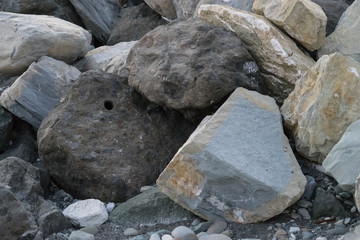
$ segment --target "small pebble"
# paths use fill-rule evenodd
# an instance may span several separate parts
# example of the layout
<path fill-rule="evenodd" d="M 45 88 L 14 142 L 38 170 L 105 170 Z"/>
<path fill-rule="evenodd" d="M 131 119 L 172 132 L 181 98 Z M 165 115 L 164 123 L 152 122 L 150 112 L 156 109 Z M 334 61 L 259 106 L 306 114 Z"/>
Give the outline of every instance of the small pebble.
<path fill-rule="evenodd" d="M 312 238 L 313 236 L 314 235 L 310 232 L 302 232 L 302 236 L 304 240 L 307 240 Z"/>
<path fill-rule="evenodd" d="M 353 202 L 349 200 L 345 200 L 344 203 L 346 205 L 351 207 L 355 206 L 354 202 Z"/>
<path fill-rule="evenodd" d="M 227 223 L 224 221 L 216 221 L 208 228 L 207 233 L 210 234 L 219 234 L 225 230 L 227 226 Z"/>
<path fill-rule="evenodd" d="M 108 211 L 110 214 L 111 210 L 112 212 L 115 207 L 115 203 L 111 202 L 109 202 L 106 206 L 107 211 Z"/>
<path fill-rule="evenodd" d="M 332 235 L 339 235 L 344 234 L 348 232 L 348 229 L 346 228 L 332 228 L 334 229 L 330 229 L 326 231 L 327 234 Z"/>
<path fill-rule="evenodd" d="M 148 240 L 161 240 L 160 236 L 158 235 L 160 234 L 154 233 L 150 236 L 150 239 Z"/>
<path fill-rule="evenodd" d="M 355 213 L 357 211 L 357 207 L 355 206 L 353 206 L 350 211 L 351 213 Z"/>
<path fill-rule="evenodd" d="M 127 236 L 136 236 L 140 234 L 138 230 L 133 228 L 128 228 L 124 231 L 124 235 Z"/>
<path fill-rule="evenodd" d="M 327 240 L 327 238 L 325 237 L 317 237 L 316 240 Z"/>
<path fill-rule="evenodd" d="M 300 215 L 294 212 L 292 213 L 291 214 L 291 218 L 295 219 L 299 219 L 300 217 Z"/>
<path fill-rule="evenodd" d="M 342 198 L 349 199 L 353 197 L 351 193 L 347 192 L 340 192 L 338 195 L 342 197 Z"/>
<path fill-rule="evenodd" d="M 274 235 L 274 237 L 279 238 L 283 237 L 287 237 L 287 235 L 288 235 L 286 231 L 282 229 L 280 229 L 276 231 Z"/>
<path fill-rule="evenodd" d="M 99 233 L 99 228 L 95 226 L 90 226 L 82 228 L 79 230 L 90 234 L 95 235 Z"/>
<path fill-rule="evenodd" d="M 201 220 L 198 218 L 197 218 L 193 220 L 191 224 L 193 226 L 195 226 L 201 223 Z"/>
<path fill-rule="evenodd" d="M 350 223 L 351 219 L 352 218 L 345 218 L 344 221 L 345 226 L 346 225 Z"/>
<path fill-rule="evenodd" d="M 230 240 L 232 239 L 227 236 L 222 234 L 208 234 L 210 235 L 206 235 L 199 238 L 199 240 Z"/>
<path fill-rule="evenodd" d="M 312 218 L 311 217 L 307 209 L 305 208 L 299 208 L 298 211 L 299 215 L 301 215 L 304 219 L 308 220 Z"/>
<path fill-rule="evenodd" d="M 299 207 L 306 208 L 308 209 L 312 207 L 313 205 L 311 202 L 304 199 L 302 199 L 298 201 L 297 204 Z"/>
<path fill-rule="evenodd" d="M 166 234 L 162 236 L 161 240 L 173 240 L 173 237 L 171 236 L 172 235 Z"/>
<path fill-rule="evenodd" d="M 191 238 L 191 236 L 195 237 L 196 239 L 196 235 L 194 231 L 187 227 L 183 226 L 178 226 L 180 227 L 176 227 L 171 233 L 171 234 L 174 238 L 183 239 L 186 237 L 189 239 Z"/>
<path fill-rule="evenodd" d="M 267 229 L 268 231 L 272 231 L 273 229 L 272 225 L 271 227 L 270 225 Z"/>
<path fill-rule="evenodd" d="M 154 188 L 153 186 L 143 186 L 140 188 L 140 192 L 142 193 L 146 191 L 150 190 Z"/>
<path fill-rule="evenodd" d="M 221 234 L 225 235 L 231 238 L 233 235 L 233 231 L 229 229 L 226 230 L 221 233 Z"/>
<path fill-rule="evenodd" d="M 201 232 L 197 234 L 198 239 L 199 238 L 205 235 L 209 235 L 205 232 Z"/>
<path fill-rule="evenodd" d="M 69 236 L 68 240 L 94 240 L 94 235 L 81 231 L 75 231 L 71 232 L 70 236 Z"/>
<path fill-rule="evenodd" d="M 301 231 L 299 227 L 290 227 L 289 232 L 290 234 L 297 233 Z"/>
<path fill-rule="evenodd" d="M 342 219 L 339 220 L 334 223 L 335 227 L 337 225 L 343 225 L 344 224 L 344 220 Z"/>
<path fill-rule="evenodd" d="M 202 232 L 206 232 L 208 229 L 212 224 L 211 222 L 202 222 L 197 225 L 192 227 L 191 229 L 196 233 Z"/>

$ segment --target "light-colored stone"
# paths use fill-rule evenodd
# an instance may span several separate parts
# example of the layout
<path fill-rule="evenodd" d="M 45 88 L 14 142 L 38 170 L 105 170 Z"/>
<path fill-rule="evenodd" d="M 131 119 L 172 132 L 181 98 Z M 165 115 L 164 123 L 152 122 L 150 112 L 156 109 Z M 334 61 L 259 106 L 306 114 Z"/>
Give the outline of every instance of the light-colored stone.
<path fill-rule="evenodd" d="M 313 161 L 321 163 L 333 147 L 340 139 L 349 125 L 353 122 L 360 118 L 359 114 L 360 108 L 360 64 L 352 59 L 345 57 L 339 53 L 330 55 L 326 55 L 321 58 L 317 62 L 296 85 L 294 90 L 285 101 L 281 109 L 285 126 L 291 130 L 295 140 L 296 148 L 301 155 Z"/>
<path fill-rule="evenodd" d="M 242 1 L 236 0 L 200 0 L 194 13 L 194 16 L 197 17 L 199 16 L 199 9 L 201 5 L 208 4 L 212 4 L 225 5 L 230 6 L 234 8 L 250 12 L 252 12 L 252 6 L 254 2 L 254 0 L 240 0 Z"/>
<path fill-rule="evenodd" d="M 211 234 L 209 235 L 203 236 L 198 239 L 200 240 L 231 240 L 231 238 L 223 234 Z"/>
<path fill-rule="evenodd" d="M 91 36 L 89 32 L 78 26 L 69 22 L 53 17 L 49 16 L 17 14 L 4 12 L 0 12 L 0 30 L 1 34 L 0 39 L 0 74 L 13 75 L 13 76 L 22 74 L 30 64 L 36 61 L 41 57 L 45 55 L 68 63 L 72 63 L 78 58 L 84 56 L 90 49 Z"/>
<path fill-rule="evenodd" d="M 208 228 L 207 233 L 208 234 L 219 234 L 223 232 L 226 228 L 227 227 L 227 223 L 224 221 L 216 221 Z"/>
<path fill-rule="evenodd" d="M 205 219 L 211 220 L 222 218 L 232 222 L 248 223 L 266 220 L 280 213 L 286 208 L 298 200 L 303 192 L 306 184 L 306 180 L 301 171 L 282 129 L 280 112 L 275 102 L 272 98 L 239 87 L 211 118 L 199 129 L 195 131 L 181 148 L 158 178 L 157 183 L 160 189 L 172 199 L 179 204 Z"/>
<path fill-rule="evenodd" d="M 320 6 L 310 0 L 255 0 L 253 7 L 253 11 L 258 14 L 264 16 L 286 32 L 309 50 L 312 51 L 316 50 L 323 46 L 325 42 L 326 28 L 327 19 L 326 15 Z"/>
<path fill-rule="evenodd" d="M 87 227 L 82 228 L 79 230 L 93 235 L 94 235 L 94 236 L 99 233 L 99 228 L 95 226 L 89 226 Z"/>
<path fill-rule="evenodd" d="M 318 51 L 318 57 L 319 57 L 333 53 L 338 52 L 346 56 L 349 56 L 360 62 L 360 7 L 360 0 L 357 0 L 351 4 L 343 14 L 334 32 L 327 37 L 325 45 Z"/>
<path fill-rule="evenodd" d="M 197 6 L 200 0 L 172 0 L 176 11 L 177 17 L 180 19 L 186 19 L 192 17 Z"/>
<path fill-rule="evenodd" d="M 171 233 L 175 240 L 193 240 L 191 239 L 197 240 L 197 238 L 195 232 L 191 229 L 187 227 L 183 226 L 178 226 L 180 227 L 176 227 Z"/>
<path fill-rule="evenodd" d="M 110 213 L 115 207 L 115 203 L 111 202 L 109 202 L 106 206 L 107 211 Z"/>
<path fill-rule="evenodd" d="M 92 235 L 92 234 L 81 231 L 75 231 L 71 232 L 71 233 L 68 239 L 69 240 L 95 240 L 94 235 Z"/>
<path fill-rule="evenodd" d="M 125 228 L 124 235 L 127 236 L 136 236 L 140 234 L 138 230 L 134 228 L 127 228 L 126 230 Z"/>
<path fill-rule="evenodd" d="M 162 240 L 173 240 L 174 239 L 171 235 L 167 234 L 166 234 L 162 236 L 161 239 Z"/>
<path fill-rule="evenodd" d="M 288 36 L 283 33 L 268 20 L 262 16 L 235 9 L 228 6 L 216 5 L 202 5 L 199 9 L 200 17 L 204 20 L 216 26 L 224 27 L 228 30 L 234 32 L 242 41 L 259 66 L 266 82 L 265 86 L 273 91 L 269 94 L 279 102 L 282 102 L 293 89 L 296 81 L 301 78 L 314 63 L 310 57 L 304 54 Z"/>
<path fill-rule="evenodd" d="M 161 15 L 169 19 L 176 19 L 177 17 L 176 11 L 172 0 L 145 0 L 146 4 L 148 5 L 155 11 Z"/>
<path fill-rule="evenodd" d="M 360 120 L 357 120 L 349 126 L 344 134 L 340 140 L 332 149 L 327 156 L 322 164 L 328 174 L 335 178 L 339 185 L 343 190 L 353 192 L 356 179 L 360 172 L 360 162 L 357 157 L 360 156 Z"/>
<path fill-rule="evenodd" d="M 68 206 L 63 212 L 64 216 L 70 220 L 74 225 L 82 227 L 93 226 L 99 226 L 108 220 L 108 214 L 106 209 L 104 203 L 99 200 L 95 199 L 88 199 L 86 200 L 82 200 L 74 203 Z"/>
<path fill-rule="evenodd" d="M 161 240 L 160 235 L 158 233 L 155 233 L 151 234 L 151 235 L 149 240 Z"/>
<path fill-rule="evenodd" d="M 72 85 L 81 73 L 79 70 L 61 61 L 46 56 L 42 56 L 36 63 L 32 63 L 26 72 L 25 72 L 8 88 L 0 95 L 0 104 L 9 111 L 18 117 L 29 123 L 37 129 L 40 125 L 42 120 L 46 117 L 55 105 L 62 101 L 71 85 Z"/>

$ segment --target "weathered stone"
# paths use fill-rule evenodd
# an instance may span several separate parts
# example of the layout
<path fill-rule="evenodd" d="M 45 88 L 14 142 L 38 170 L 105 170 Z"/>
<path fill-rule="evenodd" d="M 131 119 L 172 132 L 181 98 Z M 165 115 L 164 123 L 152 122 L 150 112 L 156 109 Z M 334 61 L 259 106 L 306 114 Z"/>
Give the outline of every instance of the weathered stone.
<path fill-rule="evenodd" d="M 349 126 L 344 134 L 340 140 L 332 149 L 327 156 L 322 164 L 326 171 L 338 182 L 340 187 L 344 190 L 353 192 L 354 190 L 355 183 L 360 171 L 360 164 L 358 160 L 358 156 L 360 155 L 360 141 L 359 137 L 360 131 L 360 120 L 358 120 Z"/>
<path fill-rule="evenodd" d="M 359 212 L 360 206 L 360 175 L 359 175 L 356 180 L 355 185 L 355 189 L 354 198 L 356 206 Z"/>
<path fill-rule="evenodd" d="M 85 200 L 78 201 L 70 205 L 65 209 L 63 211 L 64 216 L 70 220 L 75 226 L 85 227 L 92 226 L 99 226 L 108 220 L 108 213 L 106 209 L 105 204 L 99 200 L 95 199 L 87 199 Z"/>
<path fill-rule="evenodd" d="M 326 55 L 321 58 L 317 62 L 296 85 L 294 90 L 285 101 L 281 109 L 285 126 L 290 129 L 295 140 L 296 148 L 300 154 L 309 159 L 317 162 L 322 163 L 326 156 L 341 137 L 350 124 L 360 118 L 359 114 L 360 108 L 359 90 L 360 88 L 360 64 L 352 59 L 345 57 L 339 53 L 330 55 Z"/>
<path fill-rule="evenodd" d="M 30 229 L 31 225 L 29 218 L 29 216 L 27 212 L 19 200 L 13 194 L 8 186 L 0 184 L 0 239 L 13 240 L 18 240 L 21 235 L 25 232 Z"/>
<path fill-rule="evenodd" d="M 357 225 L 355 228 L 351 229 L 350 230 L 350 231 L 343 236 L 341 236 L 341 237 L 337 239 L 340 240 L 356 240 L 360 239 L 360 225 Z"/>
<path fill-rule="evenodd" d="M 264 16 L 286 32 L 300 43 L 306 48 L 311 51 L 317 50 L 324 45 L 325 41 L 327 19 L 326 15 L 320 6 L 310 0 L 255 0 L 253 6 L 253 11 L 258 14 Z"/>
<path fill-rule="evenodd" d="M 0 11 L 10 12 L 15 13 L 32 14 L 43 15 L 48 15 L 57 17 L 62 19 L 76 24 L 82 27 L 82 22 L 80 16 L 76 12 L 69 0 L 36 0 L 38 1 L 30 0 L 4 0 L 0 2 Z"/>
<path fill-rule="evenodd" d="M 230 6 L 237 9 L 246 11 L 251 12 L 252 12 L 252 6 L 254 2 L 254 0 L 240 0 L 242 1 L 236 0 L 200 0 L 194 13 L 194 16 L 199 16 L 199 9 L 201 5 L 208 4 L 212 4 L 225 5 Z"/>
<path fill-rule="evenodd" d="M 238 86 L 261 92 L 261 78 L 256 63 L 237 37 L 233 34 L 221 28 L 216 28 L 198 19 L 191 18 L 187 20 L 159 27 L 149 33 L 135 44 L 129 54 L 127 61 L 127 68 L 129 72 L 129 84 L 148 98 L 152 102 L 184 112 L 188 110 L 196 111 L 197 117 L 203 118 L 209 108 L 219 103 Z"/>
<path fill-rule="evenodd" d="M 269 91 L 268 95 L 272 96 L 280 103 L 286 98 L 293 89 L 296 81 L 301 78 L 314 63 L 310 57 L 304 54 L 288 36 L 283 33 L 265 18 L 261 16 L 232 8 L 227 6 L 215 5 L 202 5 L 199 10 L 200 17 L 206 21 L 216 26 L 220 26 L 224 27 L 230 31 L 235 32 L 244 44 L 247 49 L 254 58 L 260 69 L 265 79 L 265 88 Z"/>
<path fill-rule="evenodd" d="M 327 37 L 325 45 L 318 51 L 318 56 L 319 58 L 324 55 L 328 55 L 332 53 L 338 52 L 346 56 L 349 56 L 360 62 L 360 7 L 360 0 L 356 0 L 353 4 L 349 6 L 342 16 L 334 32 Z"/>
<path fill-rule="evenodd" d="M 75 231 L 71 232 L 70 236 L 69 236 L 68 240 L 95 240 L 94 235 L 81 231 Z"/>
<path fill-rule="evenodd" d="M 110 221 L 122 226 L 128 227 L 133 226 L 143 225 L 164 224 L 171 224 L 182 221 L 185 219 L 189 219 L 193 217 L 193 214 L 174 202 L 161 192 L 158 188 L 154 188 L 138 195 L 119 205 L 111 212 L 109 217 Z"/>
<path fill-rule="evenodd" d="M 169 19 L 176 19 L 177 17 L 175 8 L 172 0 L 145 0 L 146 4 L 152 8 L 155 11 L 161 15 Z"/>
<path fill-rule="evenodd" d="M 41 121 L 46 117 L 53 107 L 59 103 L 65 95 L 70 86 L 72 85 L 81 73 L 81 72 L 74 67 L 70 66 L 65 63 L 46 56 L 44 56 L 39 59 L 37 63 L 32 63 L 26 72 L 17 79 L 12 86 L 6 89 L 0 96 L 0 104 L 15 115 L 29 123 L 37 129 L 40 125 Z"/>
<path fill-rule="evenodd" d="M 335 29 L 342 15 L 348 7 L 349 6 L 347 3 L 337 0 L 312 0 L 312 1 L 320 6 L 321 6 L 327 17 L 326 32 L 326 36 L 330 35 Z"/>
<path fill-rule="evenodd" d="M 0 107 L 0 152 L 3 152 L 9 145 L 10 140 L 10 136 L 13 124 L 13 119 L 11 113 L 10 113 L 6 110 L 4 108 Z"/>
<path fill-rule="evenodd" d="M 185 19 L 193 17 L 195 10 L 200 0 L 172 0 L 175 8 L 178 19 Z"/>
<path fill-rule="evenodd" d="M 203 218 L 210 220 L 222 218 L 228 221 L 243 223 L 249 223 L 266 220 L 280 213 L 286 208 L 298 200 L 303 192 L 306 184 L 306 180 L 302 173 L 294 155 L 284 134 L 282 128 L 280 111 L 272 98 L 239 87 L 205 125 L 195 131 L 181 148 L 158 178 L 157 183 L 160 189 L 173 200 Z"/>
<path fill-rule="evenodd" d="M 93 35 L 102 43 L 106 43 L 108 39 L 110 34 L 110 30 L 114 20 L 118 15 L 120 10 L 118 5 L 117 0 L 70 0 L 76 10 L 80 16 L 86 28 L 90 30 Z"/>
<path fill-rule="evenodd" d="M 200 237 L 199 240 L 231 240 L 231 238 L 223 234 L 211 234 L 209 235 Z"/>
<path fill-rule="evenodd" d="M 79 77 L 76 83 L 72 86 L 63 102 L 55 108 L 43 121 L 38 131 L 38 142 L 40 158 L 49 169 L 51 175 L 56 184 L 75 197 L 81 199 L 96 198 L 106 202 L 112 201 L 116 202 L 123 201 L 137 193 L 141 186 L 152 184 L 178 148 L 185 140 L 192 128 L 189 124 L 184 122 L 180 115 L 174 112 L 165 112 L 163 108 L 151 104 L 129 86 L 126 78 L 121 78 L 113 74 L 107 74 L 101 71 L 88 71 Z"/>
<path fill-rule="evenodd" d="M 0 37 L 0 74 L 13 75 L 22 74 L 32 62 L 36 61 L 43 56 L 47 56 L 70 63 L 74 62 L 78 58 L 84 56 L 90 49 L 91 35 L 84 29 L 74 24 L 54 17 L 8 13 L 6 12 L 0 12 L 0 32 L 2 33 Z"/>
<path fill-rule="evenodd" d="M 195 232 L 189 228 L 185 226 L 178 226 L 180 227 L 176 227 L 171 233 L 175 240 L 197 240 L 197 238 Z"/>
<path fill-rule="evenodd" d="M 161 15 L 152 10 L 147 4 L 144 3 L 133 7 L 122 9 L 118 17 L 112 26 L 110 35 L 108 40 L 107 45 L 113 45 L 120 42 L 126 42 L 138 40 L 144 36 L 144 35 L 157 27 L 166 23 L 162 18 Z"/>
<path fill-rule="evenodd" d="M 330 193 L 321 188 L 317 188 L 315 197 L 314 202 L 312 214 L 313 214 L 313 218 L 325 217 L 329 217 L 333 216 L 338 217 L 347 217 L 351 215 L 346 211 L 341 203 Z"/>

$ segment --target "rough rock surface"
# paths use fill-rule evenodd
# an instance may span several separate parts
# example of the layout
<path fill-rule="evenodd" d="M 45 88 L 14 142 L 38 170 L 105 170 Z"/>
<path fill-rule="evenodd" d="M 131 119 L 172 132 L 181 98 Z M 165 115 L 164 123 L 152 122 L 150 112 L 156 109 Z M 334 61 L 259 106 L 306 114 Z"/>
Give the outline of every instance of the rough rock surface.
<path fill-rule="evenodd" d="M 185 219 L 191 219 L 193 216 L 193 214 L 179 205 L 173 202 L 170 198 L 165 195 L 157 188 L 154 188 L 138 195 L 119 205 L 111 212 L 109 217 L 110 221 L 122 226 L 131 227 L 142 225 L 165 224 L 170 224 L 183 221 Z"/>
<path fill-rule="evenodd" d="M 11 87 L 7 88 L 0 96 L 0 104 L 15 115 L 29 123 L 37 129 L 40 125 L 41 121 L 46 117 L 53 107 L 59 103 L 65 95 L 70 86 L 72 85 L 81 73 L 79 70 L 74 67 L 70 66 L 65 63 L 43 55 L 36 63 L 32 63 L 26 72 L 21 75 L 14 83 Z"/>
<path fill-rule="evenodd" d="M 360 120 L 358 120 L 349 126 L 344 134 L 338 143 L 331 150 L 322 164 L 325 169 L 331 176 L 335 178 L 341 188 L 346 191 L 353 192 L 355 183 L 358 176 L 360 172 L 360 163 L 358 160 L 358 156 L 360 156 Z"/>
<path fill-rule="evenodd" d="M 200 8 L 200 17 L 206 21 L 216 26 L 224 27 L 230 31 L 235 32 L 244 44 L 247 49 L 254 58 L 260 69 L 265 81 L 265 88 L 269 91 L 268 95 L 272 96 L 280 103 L 288 96 L 293 89 L 296 81 L 301 78 L 314 63 L 312 59 L 303 53 L 289 37 L 282 32 L 265 18 L 261 16 L 232 8 L 228 6 L 214 5 L 202 5 Z"/>
<path fill-rule="evenodd" d="M 288 0 L 284 1 L 274 0 L 255 0 L 253 6 L 253 11 L 256 13 L 264 16 L 286 32 L 300 43 L 306 48 L 311 51 L 317 50 L 324 45 L 325 41 L 327 19 L 326 15 L 320 6 L 314 3 L 310 0 Z"/>
<path fill-rule="evenodd" d="M 4 12 L 0 12 L 0 32 L 2 33 L 0 37 L 0 75 L 13 75 L 22 74 L 32 62 L 36 61 L 43 56 L 47 56 L 70 63 L 74 62 L 78 58 L 84 56 L 90 49 L 91 36 L 89 32 L 74 24 L 54 17 L 8 13 Z"/>
<path fill-rule="evenodd" d="M 144 35 L 157 27 L 166 23 L 159 14 L 152 10 L 147 4 L 143 3 L 136 6 L 122 9 L 118 17 L 112 26 L 110 35 L 106 45 L 113 45 L 120 42 L 126 42 L 138 40 L 144 36 Z"/>
<path fill-rule="evenodd" d="M 284 120 L 285 127 L 290 129 L 295 140 L 296 148 L 301 155 L 313 161 L 321 163 L 333 147 L 340 139 L 350 124 L 359 119 L 360 103 L 359 95 L 360 83 L 360 64 L 351 58 L 345 57 L 339 53 L 328 55 L 321 57 L 317 62 L 296 85 L 294 90 L 285 101 L 281 109 Z"/>
<path fill-rule="evenodd" d="M 199 10 L 200 6 L 206 4 L 210 4 L 227 5 L 232 7 L 238 9 L 250 12 L 252 12 L 252 6 L 254 2 L 254 0 L 240 0 L 242 1 L 236 0 L 200 0 L 195 11 L 194 16 L 199 16 Z"/>
<path fill-rule="evenodd" d="M 185 19 L 193 17 L 195 11 L 197 6 L 200 1 L 201 0 L 173 0 L 173 3 L 176 10 L 176 12 L 178 19 Z"/>
<path fill-rule="evenodd" d="M 324 55 L 328 55 L 332 53 L 338 52 L 346 56 L 349 56 L 360 62 L 360 7 L 360 0 L 356 0 L 353 4 L 349 6 L 342 16 L 334 32 L 327 37 L 325 45 L 318 51 L 318 56 L 319 58 Z"/>
<path fill-rule="evenodd" d="M 155 11 L 161 15 L 169 19 L 176 19 L 177 17 L 175 8 L 172 0 L 145 0 L 146 4 L 152 8 Z"/>
<path fill-rule="evenodd" d="M 243 223 L 251 223 L 266 220 L 280 213 L 300 198 L 306 185 L 306 180 L 300 169 L 282 129 L 280 112 L 275 102 L 272 98 L 239 87 L 212 117 L 195 131 L 181 148 L 158 178 L 157 183 L 160 189 L 174 201 L 205 219 L 212 220 L 222 218 L 228 221 Z"/>
<path fill-rule="evenodd" d="M 0 107 L 0 152 L 3 152 L 9 146 L 10 140 L 10 136 L 13 124 L 13 119 L 11 113 L 4 109 L 5 108 Z"/>
<path fill-rule="evenodd" d="M 340 217 L 348 217 L 349 213 L 345 210 L 343 206 L 335 196 L 321 188 L 317 188 L 315 194 L 313 210 L 312 214 L 315 219 L 321 217 L 327 217 L 331 216 Z"/>
<path fill-rule="evenodd" d="M 90 30 L 93 35 L 102 43 L 106 43 L 108 39 L 110 34 L 110 30 L 114 20 L 118 15 L 120 10 L 118 5 L 117 0 L 70 0 L 76 10 L 80 16 L 86 28 Z"/>
<path fill-rule="evenodd" d="M 261 92 L 261 77 L 256 63 L 237 37 L 233 34 L 221 28 L 216 28 L 198 19 L 192 18 L 184 21 L 159 27 L 149 33 L 136 43 L 130 52 L 127 61 L 127 68 L 129 72 L 129 84 L 148 98 L 152 102 L 184 112 L 188 110 L 196 110 L 197 114 L 203 117 L 202 112 L 223 100 L 238 86 L 243 87 Z"/>
<path fill-rule="evenodd" d="M 179 115 L 173 112 L 165 113 L 162 108 L 149 104 L 146 100 L 127 85 L 127 79 L 113 74 L 107 74 L 101 71 L 88 71 L 80 76 L 77 82 L 73 85 L 63 103 L 57 106 L 43 121 L 38 131 L 38 138 L 39 154 L 44 163 L 49 169 L 54 181 L 66 191 L 75 197 L 80 199 L 95 198 L 105 201 L 121 202 L 137 193 L 141 186 L 152 184 L 176 151 L 186 139 L 188 132 L 192 130 Z"/>
<path fill-rule="evenodd" d="M 360 175 L 359 175 L 356 180 L 355 185 L 355 191 L 354 198 L 357 209 L 360 209 Z"/>

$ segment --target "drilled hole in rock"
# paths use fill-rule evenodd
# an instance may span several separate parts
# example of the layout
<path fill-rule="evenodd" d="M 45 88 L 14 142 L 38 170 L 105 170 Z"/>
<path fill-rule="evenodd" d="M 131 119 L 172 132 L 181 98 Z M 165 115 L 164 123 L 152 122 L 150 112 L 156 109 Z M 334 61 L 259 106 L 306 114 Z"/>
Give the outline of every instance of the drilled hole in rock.
<path fill-rule="evenodd" d="M 105 109 L 110 110 L 112 110 L 114 106 L 112 101 L 110 101 L 106 100 L 104 103 L 104 105 Z"/>

